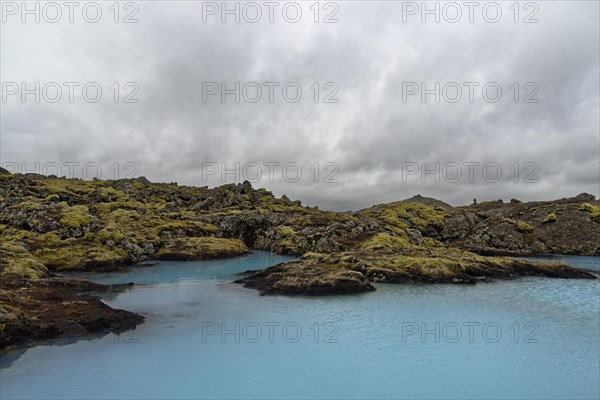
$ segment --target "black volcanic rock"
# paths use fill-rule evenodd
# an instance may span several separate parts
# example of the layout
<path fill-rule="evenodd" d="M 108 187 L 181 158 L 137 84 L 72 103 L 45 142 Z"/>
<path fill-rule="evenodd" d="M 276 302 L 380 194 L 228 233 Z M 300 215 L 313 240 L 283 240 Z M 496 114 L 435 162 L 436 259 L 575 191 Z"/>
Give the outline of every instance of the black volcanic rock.
<path fill-rule="evenodd" d="M 49 278 L 34 280 L 26 279 L 14 274 L 0 274 L 0 352 L 10 347 L 17 347 L 51 339 L 81 339 L 93 334 L 102 335 L 113 332 L 117 334 L 134 328 L 144 321 L 144 317 L 127 311 L 114 309 L 102 302 L 100 298 L 93 294 L 124 289 L 129 285 L 107 286 L 84 281 L 58 278 Z"/>

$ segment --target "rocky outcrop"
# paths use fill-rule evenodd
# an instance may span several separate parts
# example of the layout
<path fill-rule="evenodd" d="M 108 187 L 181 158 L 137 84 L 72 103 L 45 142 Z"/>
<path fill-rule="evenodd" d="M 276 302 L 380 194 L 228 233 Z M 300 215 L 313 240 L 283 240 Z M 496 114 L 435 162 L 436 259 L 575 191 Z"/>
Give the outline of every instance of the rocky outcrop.
<path fill-rule="evenodd" d="M 265 189 L 255 189 L 248 183 L 226 185 L 216 188 L 180 186 L 176 184 L 151 183 L 145 178 L 110 181 L 86 181 L 74 179 L 50 178 L 37 175 L 0 175 L 0 271 L 7 268 L 13 272 L 34 277 L 42 276 L 48 270 L 104 270 L 121 269 L 130 264 L 155 258 L 183 260 L 217 258 L 247 253 L 246 246 L 286 254 L 300 255 L 308 251 L 329 252 L 344 251 L 364 236 L 383 230 L 385 226 L 381 222 L 365 216 L 323 211 L 301 206 L 299 201 L 291 201 L 285 195 L 278 199 Z"/>
<path fill-rule="evenodd" d="M 548 253 L 600 256 L 600 220 L 593 219 L 595 208 L 600 209 L 600 203 L 590 194 L 582 194 L 576 197 L 546 202 L 514 203 L 506 203 L 493 202 L 457 208 L 449 212 L 451 217 L 445 220 L 442 228 L 431 234 L 432 237 L 450 245 L 486 254 L 514 254 L 518 255 Z"/>
<path fill-rule="evenodd" d="M 163 260 L 187 261 L 198 260 L 204 260 L 229 257 L 242 255 L 250 253 L 247 247 L 240 239 L 227 239 L 208 237 L 201 237 L 199 238 L 180 238 L 171 240 L 166 242 L 159 252 L 158 257 Z"/>
<path fill-rule="evenodd" d="M 0 352 L 12 348 L 52 339 L 82 339 L 92 334 L 101 335 L 113 332 L 117 334 L 134 328 L 145 320 L 142 316 L 127 311 L 112 309 L 93 294 L 102 292 L 124 290 L 124 286 L 106 286 L 84 281 L 56 278 L 28 279 L 15 274 L 1 274 L 0 279 Z"/>
<path fill-rule="evenodd" d="M 329 265 L 304 262 L 300 261 L 276 265 L 263 271 L 249 272 L 248 276 L 235 281 L 249 288 L 257 289 L 261 295 L 272 295 L 276 294 L 291 295 L 322 296 L 331 295 L 345 295 L 366 292 L 376 290 L 362 273 L 345 269 L 339 269 Z"/>
<path fill-rule="evenodd" d="M 532 275 L 590 278 L 566 266 L 536 264 L 507 258 L 485 258 L 473 253 L 529 254 L 534 253 L 600 254 L 600 204 L 590 194 L 551 202 L 521 203 L 485 202 L 466 207 L 453 207 L 444 202 L 419 195 L 399 202 L 378 205 L 358 212 L 338 213 L 305 207 L 283 195 L 279 199 L 265 189 L 255 189 L 247 182 L 213 188 L 180 186 L 176 183 L 151 183 L 144 177 L 111 181 L 87 181 L 28 174 L 24 175 L 4 173 L 0 175 L 0 275 L 17 274 L 30 279 L 42 279 L 57 270 L 112 270 L 150 259 L 193 260 L 217 258 L 243 254 L 254 248 L 304 257 L 298 262 L 279 266 L 242 278 L 244 284 L 258 289 L 264 294 L 302 294 L 313 295 L 354 293 L 372 290 L 370 282 L 421 283 L 473 283 L 488 279 Z"/>
<path fill-rule="evenodd" d="M 384 222 L 387 225 L 404 232 L 417 230 L 425 237 L 439 241 L 444 244 L 485 254 L 525 255 L 546 253 L 600 256 L 600 203 L 594 196 L 584 193 L 575 197 L 543 202 L 533 202 L 523 203 L 513 198 L 508 204 L 501 201 L 484 202 L 464 207 L 452 207 L 438 200 L 419 196 L 403 201 L 375 206 L 359 212 Z"/>
<path fill-rule="evenodd" d="M 369 282 L 412 284 L 419 283 L 438 283 L 471 284 L 499 279 L 511 279 L 523 276 L 539 276 L 570 279 L 596 279 L 595 275 L 560 264 L 551 263 L 545 264 L 512 258 L 491 258 L 456 249 L 447 249 L 440 247 L 407 247 L 397 242 L 391 241 L 377 251 L 356 250 L 348 252 L 328 254 L 306 253 L 301 260 L 272 267 L 262 271 L 251 271 L 243 278 L 236 281 L 247 287 L 259 290 L 261 294 L 314 295 L 337 294 L 350 294 L 373 290 Z"/>

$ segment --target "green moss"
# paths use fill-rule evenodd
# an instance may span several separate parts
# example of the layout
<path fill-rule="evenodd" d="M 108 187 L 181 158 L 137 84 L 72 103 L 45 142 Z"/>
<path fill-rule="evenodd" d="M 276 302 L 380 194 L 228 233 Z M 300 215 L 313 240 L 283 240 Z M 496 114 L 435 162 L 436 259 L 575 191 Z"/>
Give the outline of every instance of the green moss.
<path fill-rule="evenodd" d="M 465 272 L 465 269 L 460 262 L 450 259 L 435 257 L 424 257 L 402 256 L 394 257 L 389 264 L 389 269 L 406 272 L 406 273 L 424 275 L 440 278 Z"/>
<path fill-rule="evenodd" d="M 41 262 L 36 259 L 32 257 L 14 257 L 9 260 L 7 264 L 4 268 L 2 273 L 6 274 L 8 273 L 12 273 L 27 277 L 31 279 L 38 279 L 44 277 L 48 275 L 48 270 Z"/>
<path fill-rule="evenodd" d="M 299 238 L 297 233 L 292 227 L 283 225 L 277 228 L 277 233 L 281 238 L 278 242 L 279 246 L 283 247 L 286 251 L 290 252 L 294 252 L 299 251 L 299 245 L 298 247 Z"/>
<path fill-rule="evenodd" d="M 92 218 L 87 207 L 85 206 L 78 205 L 76 206 L 68 207 L 62 210 L 63 216 L 60 220 L 62 224 L 72 228 L 79 228 L 88 225 L 92 222 Z"/>
<path fill-rule="evenodd" d="M 97 243 L 90 241 L 88 237 L 84 239 L 68 239 L 62 242 L 62 246 L 51 248 L 44 248 L 39 256 L 43 263 L 52 269 L 61 270 L 69 270 L 107 265 L 111 266 L 124 264 L 128 259 L 128 255 L 124 250 L 117 248 L 108 248 Z"/>
<path fill-rule="evenodd" d="M 52 179 L 50 180 L 45 180 L 35 181 L 39 185 L 35 189 L 39 191 L 45 191 L 51 194 L 74 194 L 67 186 L 69 185 L 69 181 L 65 179 Z"/>
<path fill-rule="evenodd" d="M 291 206 L 282 204 L 276 204 L 268 203 L 260 205 L 260 208 L 263 209 L 274 212 L 287 213 L 294 213 L 292 212 L 301 213 L 308 213 L 310 210 L 300 206 L 295 205 Z"/>
<path fill-rule="evenodd" d="M 451 217 L 442 207 L 436 206 L 430 206 L 418 203 L 406 203 L 398 202 L 376 207 L 364 211 L 366 214 L 378 219 L 391 226 L 403 230 L 407 228 L 414 228 L 423 232 L 427 231 L 429 227 L 438 228 L 443 228 L 445 219 Z"/>
<path fill-rule="evenodd" d="M 281 234 L 285 236 L 295 236 L 296 234 L 295 230 L 291 227 L 289 226 L 282 226 L 278 227 L 278 232 Z"/>
<path fill-rule="evenodd" d="M 43 207 L 42 206 L 41 202 L 38 200 L 28 200 L 17 204 L 12 207 L 16 208 L 31 211 L 35 210 L 39 210 Z"/>
<path fill-rule="evenodd" d="M 113 241 L 115 244 L 119 244 L 126 237 L 121 232 L 117 225 L 113 223 L 109 223 L 102 229 L 97 233 L 97 238 L 101 243 L 105 244 L 109 241 Z"/>
<path fill-rule="evenodd" d="M 111 202 L 99 203 L 95 205 L 96 210 L 102 214 L 107 214 L 113 211 L 122 209 L 125 210 L 147 210 L 148 206 L 138 201 L 126 199 L 112 201 Z"/>
<path fill-rule="evenodd" d="M 234 255 L 246 254 L 249 251 L 244 242 L 238 239 L 232 239 L 209 237 L 190 237 L 188 238 L 179 238 L 166 241 L 164 245 L 159 252 L 159 257 L 163 259 L 186 260 L 195 260 L 217 258 Z"/>
<path fill-rule="evenodd" d="M 361 244 L 360 248 L 366 250 L 395 249 L 393 248 L 412 246 L 408 239 L 408 235 L 403 232 L 405 236 L 392 236 L 387 233 L 379 233 L 372 237 L 368 240 Z"/>
<path fill-rule="evenodd" d="M 302 254 L 301 259 L 309 260 L 310 259 L 318 260 L 323 259 L 328 256 L 327 255 L 323 253 L 311 252 L 307 252 L 307 253 Z"/>
<path fill-rule="evenodd" d="M 557 215 L 554 213 L 550 213 L 543 219 L 542 223 L 544 224 L 554 222 L 556 222 L 557 218 Z"/>
<path fill-rule="evenodd" d="M 579 208 L 580 211 L 585 211 L 590 213 L 590 218 L 596 222 L 600 222 L 600 206 L 595 206 L 589 203 L 583 203 Z"/>
<path fill-rule="evenodd" d="M 525 233 L 529 233 L 534 231 L 534 227 L 527 223 L 523 221 L 518 221 L 515 228 L 518 232 Z"/>
<path fill-rule="evenodd" d="M 47 276 L 48 272 L 47 268 L 42 263 L 29 253 L 29 252 L 25 247 L 14 242 L 2 242 L 0 245 L 0 271 L 4 274 L 13 273 L 33 279 L 37 279 L 41 277 Z"/>
<path fill-rule="evenodd" d="M 538 235 L 534 233 L 530 233 L 526 235 L 525 240 L 525 241 L 527 245 L 531 245 L 537 240 L 538 236 Z"/>
<path fill-rule="evenodd" d="M 515 229 L 519 232 L 524 233 L 529 233 L 534 232 L 535 228 L 529 224 L 523 221 L 517 221 L 510 218 L 504 218 L 502 219 L 501 219 L 500 223 L 509 223 L 515 225 Z"/>
<path fill-rule="evenodd" d="M 56 233 L 52 232 L 48 232 L 41 235 L 34 237 L 28 242 L 36 248 L 49 247 L 57 246 L 61 245 L 62 241 Z"/>
<path fill-rule="evenodd" d="M 159 231 L 157 228 L 161 226 L 163 221 L 159 216 L 142 216 L 136 210 L 117 209 L 104 217 L 109 232 L 120 235 L 119 237 L 124 236 L 128 237 L 141 244 L 146 243 L 151 243 L 157 246 L 160 242 Z"/>
<path fill-rule="evenodd" d="M 55 194 L 48 195 L 50 196 L 45 197 L 43 201 L 46 203 L 58 202 L 60 200 L 60 196 L 59 196 Z"/>
<path fill-rule="evenodd" d="M 29 231 L 13 227 L 10 227 L 6 225 L 0 225 L 0 241 L 4 242 L 11 241 L 24 241 L 34 236 L 34 233 Z"/>
<path fill-rule="evenodd" d="M 0 250 L 2 250 L 5 252 L 15 254 L 27 253 L 27 248 L 26 250 L 23 246 L 13 243 L 15 242 L 4 242 L 0 244 Z"/>

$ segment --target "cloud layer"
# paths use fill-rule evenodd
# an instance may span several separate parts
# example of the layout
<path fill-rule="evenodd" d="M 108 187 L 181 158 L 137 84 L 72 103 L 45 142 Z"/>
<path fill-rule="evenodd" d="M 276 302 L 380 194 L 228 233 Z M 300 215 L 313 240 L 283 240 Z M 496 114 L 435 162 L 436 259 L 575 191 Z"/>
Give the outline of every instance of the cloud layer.
<path fill-rule="evenodd" d="M 1 105 L 1 163 L 26 163 L 28 170 L 54 162 L 64 166 L 67 162 L 99 163 L 105 179 L 113 176 L 116 161 L 122 177 L 132 171 L 151 180 L 213 186 L 222 183 L 222 166 L 228 168 L 227 182 L 256 178 L 257 164 L 263 171 L 255 184 L 310 204 L 336 210 L 355 209 L 419 194 L 440 198 L 453 204 L 471 203 L 472 199 L 550 199 L 585 192 L 600 195 L 599 10 L 597 2 L 536 2 L 539 9 L 521 7 L 517 24 L 510 2 L 499 2 L 503 17 L 496 24 L 486 21 L 478 7 L 470 24 L 465 6 L 459 23 L 444 21 L 455 16 L 449 8 L 437 24 L 431 15 L 403 15 L 412 6 L 405 2 L 353 2 L 320 3 L 318 24 L 314 22 L 313 2 L 298 3 L 303 15 L 297 23 L 287 22 L 282 14 L 283 2 L 274 10 L 273 23 L 268 21 L 268 8 L 258 1 L 263 17 L 256 23 L 245 22 L 256 14 L 249 7 L 236 24 L 233 15 L 202 15 L 219 3 L 186 2 L 137 2 L 136 23 L 115 23 L 111 3 L 101 3 L 102 17 L 98 23 L 87 23 L 76 10 L 71 24 L 64 18 L 56 23 L 20 19 L 20 14 L 4 14 L 1 35 L 1 78 L 5 96 L 11 81 L 20 84 L 77 82 L 74 103 L 69 102 L 66 86 L 60 101 L 51 104 L 52 88 L 36 103 L 33 96 L 8 95 Z M 239 104 L 230 93 L 222 103 L 220 93 L 203 98 L 207 82 L 224 83 L 229 90 L 240 82 Z M 407 82 L 425 83 L 427 90 L 440 83 L 440 103 L 435 103 L 435 94 L 406 96 Z M 102 98 L 94 104 L 81 97 L 81 86 L 94 81 L 102 88 Z M 296 86 L 303 90 L 298 102 L 286 101 L 282 89 L 288 83 L 287 95 L 294 98 Z M 252 81 L 262 88 L 262 97 L 255 103 L 246 100 L 257 96 Z M 137 86 L 136 103 L 122 102 Z M 333 12 L 339 23 L 323 23 L 324 17 Z M 522 23 L 533 11 L 539 23 Z M 503 93 L 497 102 L 491 102 L 499 85 Z M 114 101 L 114 83 L 118 81 L 119 103 Z M 470 103 L 467 82 L 472 82 L 474 98 Z M 136 163 L 138 170 L 123 169 L 126 162 Z M 457 85 L 463 96 L 452 104 Z M 118 20 L 136 9 L 121 9 Z M 482 88 L 489 83 L 488 92 L 488 101 L 483 97 Z M 269 102 L 268 83 L 273 87 L 273 102 Z M 294 17 L 295 8 L 289 8 L 287 17 Z M 338 103 L 323 102 L 328 95 Z"/>

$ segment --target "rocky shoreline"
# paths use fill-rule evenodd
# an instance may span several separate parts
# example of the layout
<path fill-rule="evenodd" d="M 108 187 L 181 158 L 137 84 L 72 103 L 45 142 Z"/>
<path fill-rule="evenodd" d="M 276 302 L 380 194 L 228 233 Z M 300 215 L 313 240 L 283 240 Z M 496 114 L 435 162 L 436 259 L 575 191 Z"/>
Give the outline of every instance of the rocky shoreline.
<path fill-rule="evenodd" d="M 12 174 L 0 169 L 0 348 L 64 335 L 69 329 L 81 333 L 114 332 L 129 329 L 142 321 L 140 316 L 121 310 L 113 310 L 89 293 L 116 289 L 79 281 L 72 281 L 51 277 L 57 271 L 105 271 L 126 269 L 130 265 L 150 260 L 202 260 L 244 255 L 253 248 L 302 257 L 296 261 L 247 274 L 236 281 L 263 294 L 308 295 L 316 296 L 360 293 L 374 290 L 373 282 L 406 283 L 444 283 L 467 284 L 534 275 L 560 278 L 595 279 L 594 275 L 559 264 L 537 263 L 506 257 L 484 257 L 480 255 L 529 255 L 541 252 L 600 256 L 600 202 L 588 194 L 550 202 L 490 201 L 463 207 L 453 207 L 439 200 L 418 196 L 398 202 L 378 205 L 354 212 L 333 212 L 305 206 L 282 195 L 279 199 L 266 189 L 255 189 L 247 182 L 213 188 L 181 186 L 176 183 L 153 183 L 144 178 L 100 181 L 88 181 L 30 174 Z"/>
<path fill-rule="evenodd" d="M 129 285 L 117 285 L 107 286 L 81 280 L 58 278 L 27 279 L 14 274 L 5 274 L 0 277 L 0 353 L 12 349 L 32 345 L 36 343 L 56 339 L 83 339 L 91 335 L 118 334 L 134 328 L 144 322 L 144 317 L 129 311 L 114 309 L 103 303 L 97 294 L 102 293 L 126 290 Z"/>
<path fill-rule="evenodd" d="M 413 256 L 403 256 L 396 250 L 374 255 L 367 253 L 348 253 L 328 255 L 320 254 L 306 254 L 301 260 L 277 265 L 260 271 L 247 271 L 242 278 L 233 281 L 246 287 L 258 290 L 261 295 L 295 295 L 318 296 L 362 293 L 376 290 L 371 283 L 422 284 L 444 283 L 449 284 L 472 284 L 530 276 L 535 276 L 568 279 L 597 279 L 597 276 L 590 272 L 576 269 L 560 263 L 543 263 L 511 258 L 490 258 L 472 254 L 466 258 L 464 253 L 460 253 L 460 258 L 453 260 L 449 258 L 437 258 L 433 255 L 420 260 Z"/>

